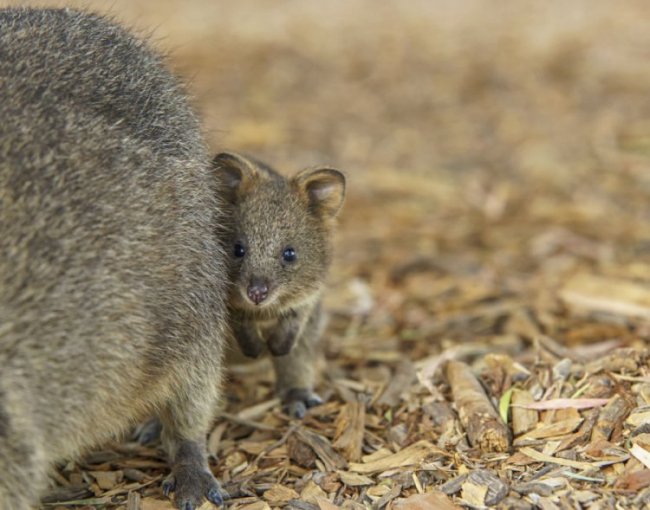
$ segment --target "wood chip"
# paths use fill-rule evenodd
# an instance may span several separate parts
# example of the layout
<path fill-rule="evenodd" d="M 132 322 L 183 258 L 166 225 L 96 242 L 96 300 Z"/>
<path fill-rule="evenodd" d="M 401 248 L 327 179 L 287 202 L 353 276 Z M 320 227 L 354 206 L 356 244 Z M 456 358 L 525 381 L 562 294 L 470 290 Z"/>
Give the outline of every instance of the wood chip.
<path fill-rule="evenodd" d="M 592 441 L 609 440 L 615 428 L 622 428 L 623 422 L 630 412 L 634 407 L 634 403 L 629 399 L 624 398 L 617 394 L 602 410 L 592 432 Z"/>
<path fill-rule="evenodd" d="M 403 499 L 398 499 L 394 501 L 393 508 L 395 510 L 427 510 L 431 509 L 442 510 L 461 510 L 461 507 L 454 504 L 447 495 L 439 491 L 433 491 L 423 494 L 415 494 Z"/>
<path fill-rule="evenodd" d="M 549 456 L 528 447 L 522 447 L 518 451 L 536 461 L 552 463 L 581 470 L 588 470 L 598 466 L 597 465 L 585 462 L 581 462 Z"/>
<path fill-rule="evenodd" d="M 317 502 L 319 509 L 320 510 L 340 510 L 340 507 L 334 504 L 328 500 L 323 498 L 319 498 Z"/>
<path fill-rule="evenodd" d="M 134 491 L 128 493 L 126 510 L 142 510 L 142 504 L 141 497 L 139 493 Z"/>
<path fill-rule="evenodd" d="M 426 459 L 434 457 L 440 458 L 440 450 L 432 444 L 425 440 L 421 440 L 393 454 L 385 456 L 379 459 L 364 463 L 349 463 L 349 470 L 360 473 L 376 473 L 399 467 L 410 466 L 417 466 Z"/>
<path fill-rule="evenodd" d="M 535 411 L 527 407 L 526 405 L 535 401 L 529 391 L 521 390 L 514 390 L 512 396 L 511 412 L 512 414 L 512 429 L 515 437 L 531 430 L 537 425 L 538 419 L 538 413 Z"/>
<path fill-rule="evenodd" d="M 409 389 L 416 376 L 416 372 L 413 363 L 409 360 L 402 360 L 399 364 L 394 375 L 390 379 L 388 385 L 376 404 L 392 407 L 396 406 L 400 401 L 402 395 L 408 387 Z"/>
<path fill-rule="evenodd" d="M 632 427 L 637 428 L 650 423 L 650 409 L 639 409 L 634 411 L 629 415 L 625 421 L 625 424 Z"/>
<path fill-rule="evenodd" d="M 361 454 L 365 425 L 365 406 L 361 401 L 347 403 L 342 407 L 337 419 L 335 437 L 333 446 L 342 452 L 343 456 L 350 461 L 358 462 L 361 458 Z"/>
<path fill-rule="evenodd" d="M 271 510 L 271 508 L 267 502 L 263 501 L 259 501 L 255 502 L 239 507 L 238 510 Z"/>
<path fill-rule="evenodd" d="M 467 433 L 470 443 L 485 452 L 504 452 L 509 448 L 510 443 L 508 430 L 491 403 L 487 397 L 483 388 L 467 365 L 457 361 L 449 361 L 446 367 L 446 375 L 452 390 L 454 400 L 456 404 L 461 422 Z"/>
<path fill-rule="evenodd" d="M 293 489 L 279 484 L 273 484 L 268 490 L 264 492 L 263 497 L 271 506 L 276 506 L 285 504 L 290 500 L 298 498 L 299 494 Z"/>
<path fill-rule="evenodd" d="M 525 407 L 532 410 L 542 410 L 565 409 L 587 409 L 595 407 L 600 407 L 606 405 L 609 401 L 609 399 L 577 398 L 573 398 L 571 399 L 554 399 L 537 402 L 528 403 Z"/>
<path fill-rule="evenodd" d="M 307 468 L 313 468 L 316 464 L 316 454 L 312 448 L 306 443 L 294 435 L 291 435 L 287 441 L 287 446 L 289 458 L 298 465 Z"/>
<path fill-rule="evenodd" d="M 577 429 L 583 421 L 583 418 L 580 417 L 571 419 L 564 420 L 540 426 L 519 437 L 515 442 L 520 444 L 525 441 L 533 439 L 546 439 L 559 437 L 570 433 Z"/>
<path fill-rule="evenodd" d="M 472 507 L 482 508 L 486 506 L 486 499 L 488 490 L 487 486 L 466 480 L 462 485 L 461 494 L 462 501 L 466 504 Z"/>
<path fill-rule="evenodd" d="M 176 508 L 169 499 L 161 500 L 147 497 L 142 499 L 141 506 L 142 510 L 177 510 Z"/>
<path fill-rule="evenodd" d="M 622 489 L 635 492 L 650 486 L 650 469 L 644 469 L 642 470 L 627 474 L 619 478 L 616 482 L 616 486 Z"/>
<path fill-rule="evenodd" d="M 649 451 L 637 444 L 634 444 L 630 449 L 630 453 L 642 463 L 643 463 L 646 468 L 650 468 L 650 451 Z"/>
<path fill-rule="evenodd" d="M 370 478 L 364 475 L 358 473 L 346 471 L 339 471 L 338 473 L 340 477 L 341 482 L 347 485 L 352 487 L 361 486 L 366 486 L 374 484 L 374 481 Z"/>
<path fill-rule="evenodd" d="M 466 489 L 474 495 L 473 497 L 480 492 L 482 495 L 484 505 L 492 506 L 496 505 L 506 497 L 509 491 L 509 486 L 502 481 L 499 477 L 489 470 L 475 470 L 470 473 L 462 485 L 463 497 L 464 501 L 469 501 L 466 497 Z M 469 489 L 469 484 L 479 487 L 484 487 L 485 491 L 480 491 L 476 488 Z"/>
<path fill-rule="evenodd" d="M 322 462 L 328 471 L 333 471 L 347 467 L 347 462 L 344 457 L 343 457 L 334 450 L 330 442 L 323 436 L 303 428 L 299 428 L 296 432 L 297 437 L 311 448 Z"/>
<path fill-rule="evenodd" d="M 89 472 L 95 479 L 98 485 L 101 489 L 108 490 L 112 489 L 123 480 L 123 472 L 118 470 L 119 471 L 91 471 Z"/>

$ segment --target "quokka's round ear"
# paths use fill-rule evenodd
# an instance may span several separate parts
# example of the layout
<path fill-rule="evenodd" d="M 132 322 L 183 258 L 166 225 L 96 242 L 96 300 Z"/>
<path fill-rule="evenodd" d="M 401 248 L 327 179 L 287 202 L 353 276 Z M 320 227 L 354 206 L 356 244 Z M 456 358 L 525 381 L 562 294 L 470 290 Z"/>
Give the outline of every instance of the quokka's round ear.
<path fill-rule="evenodd" d="M 297 174 L 294 180 L 298 187 L 307 199 L 311 209 L 318 213 L 325 218 L 334 218 L 340 210 L 344 200 L 345 195 L 346 183 L 345 176 L 339 171 L 335 169 L 324 167 L 306 169 Z"/>
<path fill-rule="evenodd" d="M 257 173 L 257 166 L 253 161 L 240 154 L 229 152 L 222 152 L 213 157 L 212 164 L 213 168 L 218 172 L 224 183 L 228 187 L 234 190 L 242 189 Z"/>

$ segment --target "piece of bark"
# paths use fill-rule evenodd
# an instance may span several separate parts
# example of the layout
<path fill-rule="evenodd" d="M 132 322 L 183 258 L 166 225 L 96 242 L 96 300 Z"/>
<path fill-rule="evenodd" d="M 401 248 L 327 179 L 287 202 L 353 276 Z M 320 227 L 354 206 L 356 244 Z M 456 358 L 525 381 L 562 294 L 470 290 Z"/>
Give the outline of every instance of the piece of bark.
<path fill-rule="evenodd" d="M 506 497 L 509 491 L 509 487 L 498 477 L 492 472 L 488 470 L 475 470 L 470 473 L 462 486 L 463 492 L 469 483 L 477 487 L 485 488 L 483 503 L 485 505 L 492 506 L 498 504 L 502 499 Z"/>
<path fill-rule="evenodd" d="M 586 413 L 584 420 L 578 431 L 563 439 L 557 449 L 558 452 L 571 448 L 578 445 L 585 444 L 588 442 L 598 418 L 601 409 L 596 408 Z"/>
<path fill-rule="evenodd" d="M 342 407 L 337 419 L 336 426 L 335 439 L 333 443 L 334 447 L 341 451 L 346 459 L 356 462 L 361 459 L 364 432 L 365 428 L 365 405 L 361 402 L 357 401 L 347 403 Z"/>
<path fill-rule="evenodd" d="M 629 414 L 631 410 L 635 407 L 634 403 L 623 397 L 616 395 L 610 401 L 601 411 L 598 419 L 593 429 L 591 436 L 591 441 L 594 442 L 601 440 L 609 440 L 613 432 L 616 428 L 621 429 L 625 419 Z"/>
<path fill-rule="evenodd" d="M 325 467 L 327 471 L 334 471 L 338 469 L 343 469 L 347 467 L 347 461 L 338 453 L 334 449 L 328 439 L 303 427 L 296 430 L 296 434 L 298 438 L 312 448 Z"/>
<path fill-rule="evenodd" d="M 485 393 L 484 389 L 467 364 L 456 361 L 451 361 L 447 364 L 445 372 L 450 385 L 461 423 L 467 433 L 468 439 L 472 445 L 479 448 L 484 452 L 506 452 L 510 446 L 510 440 L 508 430 Z"/>
<path fill-rule="evenodd" d="M 529 391 L 513 389 L 511 410 L 512 422 L 512 430 L 515 437 L 527 432 L 535 428 L 539 420 L 538 417 L 538 412 L 524 407 L 524 406 L 535 401 Z"/>
<path fill-rule="evenodd" d="M 313 468 L 316 464 L 316 454 L 312 448 L 309 445 L 302 441 L 294 435 L 291 435 L 287 441 L 287 449 L 288 455 L 292 462 L 304 468 Z"/>
<path fill-rule="evenodd" d="M 525 495 L 532 494 L 537 494 L 546 497 L 551 496 L 555 489 L 550 485 L 546 484 L 542 482 L 528 482 L 517 484 L 512 486 L 512 490 L 518 493 Z"/>

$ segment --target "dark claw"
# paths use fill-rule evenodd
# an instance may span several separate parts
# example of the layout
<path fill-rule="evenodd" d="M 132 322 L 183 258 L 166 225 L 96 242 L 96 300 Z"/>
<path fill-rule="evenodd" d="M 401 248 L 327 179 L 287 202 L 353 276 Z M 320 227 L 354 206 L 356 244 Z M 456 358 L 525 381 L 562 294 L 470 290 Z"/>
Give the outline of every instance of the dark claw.
<path fill-rule="evenodd" d="M 323 404 L 323 402 L 322 398 L 318 395 L 314 393 L 313 393 L 305 400 L 305 404 L 307 408 L 310 408 L 318 406 L 322 404 Z"/>
<path fill-rule="evenodd" d="M 165 497 L 169 497 L 170 493 L 174 491 L 175 489 L 175 484 L 173 480 L 172 480 L 167 479 L 163 481 L 162 486 L 163 493 Z"/>
<path fill-rule="evenodd" d="M 319 395 L 310 390 L 306 389 L 295 388 L 288 391 L 284 397 L 285 409 L 288 415 L 294 418 L 301 419 L 305 416 L 307 409 L 317 406 L 323 403 L 323 401 Z"/>
<path fill-rule="evenodd" d="M 304 402 L 300 401 L 296 401 L 288 404 L 288 414 L 293 417 L 299 419 L 303 419 L 306 413 L 307 408 Z"/>
<path fill-rule="evenodd" d="M 223 505 L 224 501 L 224 494 L 218 488 L 214 487 L 208 491 L 206 498 L 212 503 L 218 506 Z"/>

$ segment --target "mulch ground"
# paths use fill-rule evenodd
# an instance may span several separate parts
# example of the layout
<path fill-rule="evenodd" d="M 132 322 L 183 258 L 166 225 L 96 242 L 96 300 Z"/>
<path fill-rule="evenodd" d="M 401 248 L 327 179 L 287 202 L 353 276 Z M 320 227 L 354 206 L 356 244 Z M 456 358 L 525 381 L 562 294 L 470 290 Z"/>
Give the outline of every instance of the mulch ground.
<path fill-rule="evenodd" d="M 316 163 L 332 163 L 348 173 L 349 191 L 339 230 L 327 304 L 330 320 L 323 341 L 323 374 L 318 389 L 327 401 L 298 422 L 288 419 L 273 396 L 273 375 L 266 362 L 230 367 L 225 408 L 208 437 L 212 469 L 231 495 L 230 509 L 294 508 L 299 510 L 469 508 L 557 509 L 646 508 L 650 503 L 650 131 L 649 5 L 639 0 L 615 6 L 597 1 L 484 4 L 480 2 L 292 2 L 165 1 L 139 4 L 118 0 L 110 8 L 117 16 L 142 29 L 154 27 L 159 46 L 169 50 L 174 68 L 189 79 L 212 146 L 251 153 L 289 173 Z M 159 486 L 168 469 L 160 449 L 122 441 L 58 467 L 44 509 L 108 507 L 151 510 L 172 508 Z"/>

